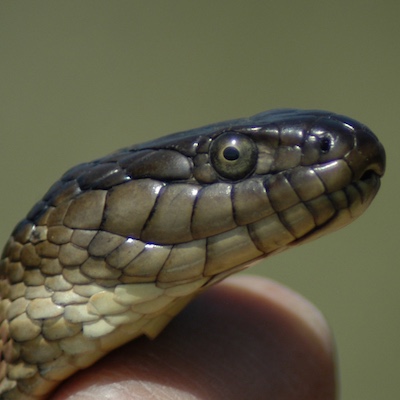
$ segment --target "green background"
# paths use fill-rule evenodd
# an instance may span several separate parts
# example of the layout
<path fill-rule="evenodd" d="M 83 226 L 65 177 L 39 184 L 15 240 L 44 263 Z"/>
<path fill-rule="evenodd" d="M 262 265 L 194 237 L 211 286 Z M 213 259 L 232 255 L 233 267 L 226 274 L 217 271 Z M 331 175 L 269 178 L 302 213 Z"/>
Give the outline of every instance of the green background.
<path fill-rule="evenodd" d="M 381 191 L 365 215 L 348 228 L 312 243 L 265 261 L 248 272 L 269 276 L 290 286 L 314 302 L 325 314 L 335 334 L 341 371 L 342 399 L 398 399 L 400 394 L 399 249 L 399 195 L 400 137 L 399 133 L 400 51 L 400 2 L 396 1 L 94 1 L 4 1 L 0 1 L 0 152 L 1 216 L 0 241 L 4 243 L 15 224 L 66 169 L 75 164 L 101 156 L 115 149 L 158 136 L 226 119 L 251 115 L 266 109 L 283 107 L 320 108 L 346 114 L 367 124 L 380 138 L 387 150 L 388 165 Z"/>

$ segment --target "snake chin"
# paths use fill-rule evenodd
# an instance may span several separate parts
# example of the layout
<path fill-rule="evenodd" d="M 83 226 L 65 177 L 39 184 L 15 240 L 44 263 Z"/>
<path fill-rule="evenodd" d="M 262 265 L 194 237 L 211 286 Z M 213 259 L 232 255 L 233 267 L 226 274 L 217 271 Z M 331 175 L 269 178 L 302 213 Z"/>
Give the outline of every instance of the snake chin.
<path fill-rule="evenodd" d="M 375 197 L 379 190 L 381 182 L 381 175 L 372 170 L 366 170 L 360 179 L 348 185 L 342 190 L 329 194 L 328 197 L 334 205 L 336 209 L 335 213 L 331 218 L 321 225 L 317 226 L 307 234 L 288 245 L 288 247 L 293 247 L 302 244 L 310 242 L 318 238 L 338 230 L 348 225 L 364 213 Z M 343 199 L 346 199 L 346 204 L 343 205 Z"/>

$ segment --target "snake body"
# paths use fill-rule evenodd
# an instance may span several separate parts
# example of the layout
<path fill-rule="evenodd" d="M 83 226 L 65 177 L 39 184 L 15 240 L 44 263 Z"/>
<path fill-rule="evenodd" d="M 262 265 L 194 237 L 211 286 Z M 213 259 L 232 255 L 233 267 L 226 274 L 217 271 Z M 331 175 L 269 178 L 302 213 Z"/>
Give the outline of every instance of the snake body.
<path fill-rule="evenodd" d="M 385 153 L 377 138 L 367 127 L 349 118 L 328 112 L 285 109 L 265 112 L 252 117 L 223 122 L 167 136 L 157 140 L 126 148 L 94 161 L 76 166 L 63 175 L 15 228 L 4 250 L 0 264 L 0 394 L 1 399 L 46 399 L 57 385 L 79 369 L 86 368 L 113 349 L 141 335 L 154 338 L 166 325 L 194 296 L 207 287 L 265 257 L 344 226 L 360 215 L 368 206 L 378 190 L 385 166 Z"/>

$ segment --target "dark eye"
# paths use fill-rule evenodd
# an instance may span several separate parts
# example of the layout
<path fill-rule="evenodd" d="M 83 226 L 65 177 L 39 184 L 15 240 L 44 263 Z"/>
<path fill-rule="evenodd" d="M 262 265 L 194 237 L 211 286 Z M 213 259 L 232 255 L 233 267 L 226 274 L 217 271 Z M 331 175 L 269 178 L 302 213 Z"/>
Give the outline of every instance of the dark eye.
<path fill-rule="evenodd" d="M 322 136 L 319 141 L 321 153 L 327 153 L 330 151 L 332 143 L 332 139 L 330 136 L 326 135 L 327 136 Z"/>
<path fill-rule="evenodd" d="M 233 161 L 237 160 L 240 156 L 240 151 L 235 147 L 226 147 L 223 152 L 223 155 L 225 159 L 229 161 Z"/>
<path fill-rule="evenodd" d="M 239 180 L 244 178 L 254 171 L 257 161 L 257 147 L 253 141 L 248 137 L 242 134 L 234 132 L 225 132 L 213 140 L 210 149 L 210 160 L 212 165 L 216 171 L 221 177 L 232 180 Z"/>

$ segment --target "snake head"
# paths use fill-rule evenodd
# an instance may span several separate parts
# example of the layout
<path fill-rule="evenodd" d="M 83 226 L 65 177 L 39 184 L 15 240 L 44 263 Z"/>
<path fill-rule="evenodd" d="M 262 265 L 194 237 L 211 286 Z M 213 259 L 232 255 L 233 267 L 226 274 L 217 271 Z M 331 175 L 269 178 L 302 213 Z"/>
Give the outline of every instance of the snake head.
<path fill-rule="evenodd" d="M 366 126 L 350 118 L 324 111 L 283 109 L 265 112 L 246 119 L 240 119 L 211 125 L 198 129 L 167 136 L 160 141 L 150 142 L 134 147 L 135 151 L 146 152 L 150 161 L 147 166 L 142 163 L 138 168 L 139 176 L 153 177 L 154 160 L 160 155 L 169 160 L 157 166 L 162 171 L 167 193 L 174 190 L 166 204 L 161 201 L 143 230 L 145 240 L 160 243 L 188 242 L 195 239 L 210 238 L 215 235 L 246 227 L 251 239 L 265 255 L 339 228 L 349 223 L 364 212 L 378 191 L 385 168 L 385 151 L 378 139 Z M 178 212 L 174 212 L 173 197 L 181 207 Z M 167 224 L 170 228 L 167 236 L 163 237 L 163 228 Z M 179 171 L 166 176 L 174 168 Z"/>
<path fill-rule="evenodd" d="M 246 118 L 222 122 L 126 148 L 96 160 L 76 166 L 63 175 L 15 228 L 4 250 L 0 264 L 0 398 L 5 399 L 45 399 L 62 380 L 78 370 L 87 367 L 113 349 L 143 334 L 153 338 L 201 290 L 265 257 L 348 224 L 366 209 L 376 194 L 385 168 L 385 152 L 375 135 L 363 125 L 346 117 L 322 111 L 276 110 Z"/>

